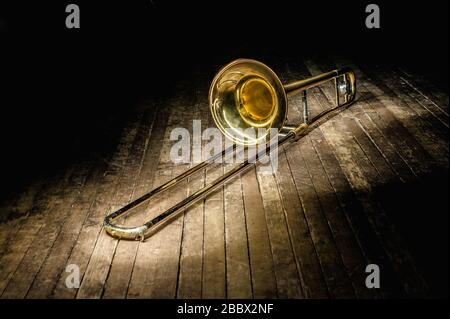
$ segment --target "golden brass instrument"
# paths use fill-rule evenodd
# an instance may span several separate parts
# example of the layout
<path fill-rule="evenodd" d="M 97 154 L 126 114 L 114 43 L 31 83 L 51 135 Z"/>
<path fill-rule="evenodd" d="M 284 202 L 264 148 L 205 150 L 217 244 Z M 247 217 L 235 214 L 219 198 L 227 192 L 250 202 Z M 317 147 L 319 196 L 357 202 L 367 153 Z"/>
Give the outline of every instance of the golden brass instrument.
<path fill-rule="evenodd" d="M 106 216 L 104 223 L 104 227 L 107 233 L 114 237 L 124 239 L 143 240 L 149 235 L 185 209 L 206 196 L 228 181 L 253 165 L 254 161 L 247 159 L 217 179 L 184 199 L 159 215 L 140 226 L 134 227 L 127 227 L 116 225 L 114 221 L 146 202 L 155 195 L 171 188 L 197 172 L 206 168 L 218 158 L 235 151 L 237 144 L 246 146 L 267 143 L 266 148 L 262 151 L 258 152 L 257 156 L 264 155 L 269 148 L 270 140 L 269 135 L 249 136 L 244 133 L 246 128 L 276 128 L 282 137 L 276 142 L 280 146 L 299 137 L 302 132 L 331 112 L 348 105 L 354 101 L 356 90 L 356 81 L 354 72 L 350 69 L 335 70 L 285 85 L 283 85 L 275 73 L 266 65 L 258 61 L 247 59 L 238 59 L 228 64 L 219 71 L 212 82 L 209 93 L 209 105 L 214 121 L 221 132 L 235 143 L 232 147 L 193 167 L 118 210 Z M 332 80 L 334 81 L 335 93 L 335 107 L 329 109 L 309 120 L 306 90 Z M 304 121 L 296 126 L 286 125 L 287 113 L 287 96 L 292 96 L 302 92 L 303 117 Z"/>

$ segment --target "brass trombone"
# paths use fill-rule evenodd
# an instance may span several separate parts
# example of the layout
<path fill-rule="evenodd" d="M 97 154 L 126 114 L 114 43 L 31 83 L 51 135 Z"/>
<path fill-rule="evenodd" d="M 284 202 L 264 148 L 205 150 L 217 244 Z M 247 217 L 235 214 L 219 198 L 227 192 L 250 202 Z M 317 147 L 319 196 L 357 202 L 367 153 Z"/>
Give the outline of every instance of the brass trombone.
<path fill-rule="evenodd" d="M 276 128 L 280 133 L 281 138 L 277 141 L 279 146 L 296 139 L 310 127 L 332 111 L 348 105 L 354 101 L 356 90 L 356 81 L 354 72 L 347 68 L 332 71 L 284 85 L 273 71 L 263 63 L 248 59 L 238 59 L 223 67 L 217 74 L 212 82 L 209 93 L 209 106 L 215 123 L 222 133 L 236 143 L 230 148 L 225 150 L 206 161 L 196 165 L 179 175 L 116 211 L 106 216 L 104 222 L 104 228 L 109 235 L 122 239 L 143 240 L 149 235 L 185 209 L 214 191 L 228 181 L 254 164 L 254 160 L 247 159 L 214 181 L 190 195 L 167 210 L 140 226 L 134 227 L 127 227 L 116 225 L 114 221 L 146 202 L 156 194 L 167 190 L 199 171 L 205 169 L 219 157 L 223 157 L 236 150 L 236 144 L 247 146 L 263 143 L 271 144 L 269 135 L 250 136 L 244 134 L 246 128 L 265 128 L 267 133 L 272 128 Z M 330 80 L 334 80 L 335 94 L 335 107 L 329 109 L 309 120 L 306 90 L 320 85 Z M 302 92 L 303 122 L 296 126 L 286 125 L 287 113 L 287 96 L 292 96 Z M 268 144 L 265 149 L 259 152 L 256 156 L 264 155 L 269 148 Z"/>

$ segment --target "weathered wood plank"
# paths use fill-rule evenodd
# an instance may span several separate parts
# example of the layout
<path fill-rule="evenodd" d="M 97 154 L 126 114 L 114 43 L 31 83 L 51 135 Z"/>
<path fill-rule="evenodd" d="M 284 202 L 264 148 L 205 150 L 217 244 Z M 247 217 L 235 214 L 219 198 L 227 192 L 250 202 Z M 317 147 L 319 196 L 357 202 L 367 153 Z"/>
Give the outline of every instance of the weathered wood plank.
<path fill-rule="evenodd" d="M 10 234 L 11 238 L 0 261 L 0 267 L 2 270 L 0 277 L 0 291 L 2 294 L 21 262 L 28 252 L 37 234 L 44 225 L 48 212 L 56 202 L 61 201 L 62 195 L 59 189 L 68 184 L 71 175 L 73 171 L 70 169 L 59 172 L 53 175 L 35 197 L 32 205 L 26 218 L 15 231 Z"/>
<path fill-rule="evenodd" d="M 79 289 L 78 288 L 77 298 L 98 298 L 102 297 L 104 284 L 108 276 L 112 260 L 117 247 L 118 241 L 101 231 L 96 244 Z M 118 209 L 130 201 L 133 195 L 137 180 L 142 168 L 142 160 L 145 153 L 149 136 L 149 127 L 145 124 L 148 120 L 147 116 L 143 115 L 135 138 L 132 144 L 130 154 L 124 166 L 124 173 L 121 182 L 118 186 L 116 195 L 114 199 L 114 209 Z"/>
<path fill-rule="evenodd" d="M 403 124 L 416 138 L 428 152 L 439 164 L 448 166 L 448 143 L 445 141 L 448 140 L 448 116 L 440 116 L 436 114 L 425 105 L 423 100 L 416 101 L 409 94 L 391 80 L 392 75 L 380 69 L 376 74 L 366 67 L 362 67 L 362 71 L 365 75 L 370 76 L 371 81 L 366 83 L 373 83 L 373 87 L 378 88 L 384 99 L 393 101 L 388 105 L 396 105 L 390 107 L 397 118 L 401 120 Z"/>
<path fill-rule="evenodd" d="M 27 298 L 48 298 L 52 297 L 52 293 L 61 275 L 64 274 L 67 261 L 75 245 L 83 225 L 91 209 L 99 188 L 101 188 L 102 176 L 108 169 L 107 160 L 100 154 L 92 154 L 98 157 L 95 163 L 95 168 L 88 178 L 83 188 L 79 193 L 71 208 L 70 215 L 64 223 L 59 234 L 44 263 L 35 278 L 32 285 L 28 291 Z"/>
<path fill-rule="evenodd" d="M 367 263 L 374 260 L 383 260 L 384 255 L 377 242 L 374 232 L 371 230 L 366 218 L 362 218 L 363 209 L 358 203 L 332 150 L 328 145 L 325 138 L 322 133 L 326 125 L 322 125 L 319 129 L 316 129 L 309 133 L 308 139 L 313 142 L 314 150 L 319 157 L 330 184 L 332 185 L 340 206 L 345 216 L 338 220 L 341 224 L 337 229 L 339 232 L 341 227 L 345 230 L 344 234 L 350 238 L 351 242 L 353 241 L 353 250 L 347 250 L 346 243 L 341 243 L 339 248 L 342 252 L 343 259 L 346 264 L 351 277 L 359 277 L 352 280 L 358 296 L 365 298 L 370 296 L 362 284 L 362 274 L 365 270 L 360 268 L 358 272 L 352 270 L 352 263 L 348 259 L 355 261 L 363 262 L 358 254 L 357 244 L 352 239 L 351 233 L 343 219 L 347 219 L 348 222 L 363 254 Z M 322 106 L 315 103 L 311 97 L 309 101 L 311 113 L 316 114 L 323 110 Z M 301 78 L 305 76 L 309 76 L 307 71 L 299 64 L 296 68 L 296 72 L 302 72 L 302 74 L 292 75 L 293 78 Z M 290 105 L 292 110 L 299 108 L 299 100 L 294 98 Z M 331 193 L 324 176 L 319 171 L 319 174 L 314 174 L 313 180 L 315 176 L 322 176 L 323 185 L 329 190 L 327 192 Z M 312 89 L 309 96 L 319 93 L 318 89 Z M 326 100 L 323 107 L 330 107 L 330 103 Z M 332 221 L 334 216 L 332 215 L 326 217 Z M 349 109 L 357 107 L 357 103 Z M 370 297 L 377 297 L 373 293 Z M 325 198 L 324 203 L 330 200 Z M 319 170 L 322 170 L 318 164 Z M 334 207 L 335 203 L 330 207 Z M 337 239 L 337 243 L 341 242 Z"/>
<path fill-rule="evenodd" d="M 161 297 L 157 291 L 164 283 L 163 275 L 161 275 L 162 270 L 159 265 L 162 262 L 158 259 L 163 259 L 167 251 L 168 247 L 163 237 L 164 233 L 170 231 L 170 224 L 152 235 L 139 245 L 136 255 L 135 261 L 127 295 L 127 298 L 148 298 Z M 157 200 L 146 207 L 146 220 L 150 219 L 163 211 L 168 205 L 168 198 L 169 194 L 166 192 L 158 196 Z M 162 165 L 156 169 L 152 188 L 165 182 L 174 176 L 171 168 L 169 169 Z M 175 298 L 176 283 L 171 287 L 169 294 L 165 291 L 167 298 Z M 183 215 L 179 215 L 172 223 L 176 222 L 178 227 L 182 228 L 182 221 Z M 181 197 L 175 193 L 175 198 Z M 157 287 L 158 280 L 160 281 Z"/>
<path fill-rule="evenodd" d="M 148 288 L 149 276 L 155 267 L 156 259 L 153 252 L 160 248 L 160 238 L 159 231 L 145 241 L 138 244 L 135 260 L 126 298 L 146 298 L 151 297 L 151 292 Z M 162 149 L 167 142 L 164 138 L 166 135 L 166 125 L 169 119 L 169 113 L 160 111 L 155 123 L 149 146 L 148 156 L 150 157 L 149 161 L 159 165 Z M 150 165 L 148 170 L 143 171 L 148 173 L 148 184 L 143 186 L 141 189 L 144 193 L 157 186 L 169 179 L 172 173 L 162 166 L 157 167 Z M 141 222 L 147 221 L 161 211 L 165 202 L 164 196 L 160 196 L 158 201 L 153 201 L 144 207 Z"/>
<path fill-rule="evenodd" d="M 242 175 L 241 179 L 244 198 L 244 206 L 246 221 L 247 232 L 252 284 L 253 298 L 275 298 L 277 294 L 276 277 L 275 277 L 273 261 L 263 204 L 260 192 L 259 193 L 258 182 L 255 168 L 252 168 Z"/>
<path fill-rule="evenodd" d="M 203 230 L 204 208 L 204 202 L 200 201 L 186 210 L 184 218 L 182 244 L 181 251 L 177 292 L 177 298 L 183 299 L 192 298 L 201 298 L 202 292 L 203 245 Z M 204 186 L 204 174 L 199 174 L 190 180 L 188 186 L 188 195 L 192 193 L 199 188 Z"/>
<path fill-rule="evenodd" d="M 279 153 L 278 163 L 279 167 L 276 176 L 278 186 L 283 202 L 289 234 L 291 240 L 299 274 L 303 293 L 305 298 L 324 298 L 328 297 L 328 290 L 325 282 L 315 246 L 311 236 L 309 226 L 305 216 L 303 207 L 298 194 L 286 154 L 285 147 Z M 303 114 L 299 108 L 295 103 L 295 99 L 289 98 L 288 123 L 299 123 L 303 122 Z M 292 74 L 287 63 L 282 73 L 284 82 L 298 80 L 298 78 L 292 78 Z"/>
<path fill-rule="evenodd" d="M 139 245 L 139 241 L 134 241 L 120 240 L 117 245 L 114 257 L 111 263 L 111 267 L 106 281 L 102 298 L 126 298 L 129 283 L 133 269 L 136 253 Z M 144 144 L 144 150 L 139 177 L 133 191 L 133 197 L 137 198 L 150 189 L 143 189 L 149 186 L 148 184 L 151 179 L 151 174 L 153 170 L 154 158 L 148 155 L 150 151 L 149 147 L 150 143 L 150 139 L 153 135 L 153 127 L 156 116 L 156 111 L 154 105 L 151 105 L 149 111 L 142 124 L 143 128 L 143 132 L 148 132 Z M 123 224 L 127 226 L 134 226 L 142 224 L 142 217 L 139 210 L 129 215 L 124 219 Z"/>
<path fill-rule="evenodd" d="M 280 196 L 278 192 L 278 186 L 272 173 L 263 172 L 267 169 L 266 165 L 259 164 L 257 170 L 257 176 L 265 213 L 268 231 L 274 264 L 274 270 L 277 282 L 277 296 L 280 298 L 300 298 L 303 296 L 301 288 L 299 276 L 296 265 L 290 240 Z"/>
<path fill-rule="evenodd" d="M 358 103 L 353 104 L 348 110 L 355 120 L 355 125 L 359 125 L 374 145 L 386 160 L 387 162 L 403 182 L 411 182 L 416 180 L 416 174 L 414 170 L 414 165 L 411 166 L 410 153 L 404 144 L 396 144 L 396 139 L 390 138 L 390 135 L 384 135 L 391 133 L 386 128 L 383 120 L 376 112 L 370 104 L 365 96 L 366 91 L 365 88 L 358 85 Z M 337 61 L 338 67 L 342 67 L 345 65 Z M 328 64 L 328 68 L 333 68 L 336 66 Z M 346 123 L 351 124 L 351 121 Z"/>
<path fill-rule="evenodd" d="M 151 256 L 152 261 L 145 265 L 143 270 L 147 272 L 146 280 L 141 287 L 145 289 L 141 297 L 156 298 L 176 298 L 181 244 L 184 217 L 181 213 L 171 221 L 154 235 L 147 241 L 155 241 L 148 247 L 145 245 L 140 245 L 139 249 L 145 249 Z M 185 197 L 187 188 L 185 183 L 181 183 L 179 187 L 170 192 L 166 192 L 163 197 L 162 204 L 159 209 L 159 213 Z M 186 170 L 188 167 L 179 165 L 173 169 L 171 164 L 169 168 L 165 169 L 163 174 L 165 174 L 164 179 L 171 178 Z"/>
<path fill-rule="evenodd" d="M 251 265 L 249 246 L 249 237 L 246 216 L 244 208 L 243 178 L 237 177 L 224 186 L 224 214 L 226 249 L 226 297 L 231 299 L 240 298 L 252 298 L 253 294 L 252 290 Z M 225 172 L 229 170 L 233 165 L 228 163 L 224 168 Z"/>
<path fill-rule="evenodd" d="M 416 103 L 423 108 L 417 108 L 418 112 L 423 115 L 426 120 L 430 114 L 434 117 L 430 119 L 434 123 L 439 124 L 436 126 L 442 125 L 448 129 L 449 125 L 449 117 L 448 112 L 444 111 L 442 107 L 441 107 L 426 95 L 422 92 L 416 88 L 397 70 L 391 70 L 383 69 L 383 73 L 379 75 L 386 77 L 387 75 L 386 82 L 393 91 L 397 93 L 401 92 L 408 96 L 408 102 Z M 429 128 L 435 128 L 433 125 Z M 447 102 L 448 104 L 448 97 Z"/>
<path fill-rule="evenodd" d="M 54 203 L 52 208 L 47 213 L 44 224 L 37 234 L 35 239 L 30 247 L 28 252 L 17 269 L 3 293 L 2 297 L 7 298 L 24 298 L 28 291 L 37 273 L 40 269 L 57 238 L 61 230 L 63 224 L 68 217 L 79 192 L 81 191 L 90 172 L 93 163 L 81 163 L 75 166 L 73 175 L 70 178 L 70 182 L 60 190 L 61 198 Z"/>
<path fill-rule="evenodd" d="M 212 194 L 206 197 L 204 203 L 203 238 L 203 257 L 202 280 L 202 298 L 225 298 L 227 293 L 226 288 L 226 251 L 225 228 L 224 195 L 224 187 L 221 187 Z M 214 127 L 214 122 L 211 115 L 206 98 L 206 90 L 201 92 L 203 96 L 198 95 L 199 107 L 202 113 L 202 119 L 207 125 L 207 127 Z M 222 175 L 224 170 L 224 165 L 220 163 L 212 169 L 206 171 L 205 183 L 209 184 Z M 206 88 L 209 83 L 209 79 L 205 79 L 202 86 Z M 226 143 L 222 140 L 222 145 Z"/>
<path fill-rule="evenodd" d="M 176 298 L 177 291 L 181 245 L 183 231 L 184 213 L 175 218 L 163 228 L 139 245 L 134 268 L 129 287 L 128 298 Z M 190 100 L 193 94 L 187 95 L 186 91 L 179 90 L 180 96 L 172 101 L 172 110 L 163 137 L 159 140 L 162 145 L 155 180 L 154 187 L 177 175 L 187 169 L 186 165 L 174 165 L 170 158 L 170 152 L 171 144 L 169 139 L 171 130 L 176 127 L 188 127 L 192 118 L 192 106 L 196 100 Z M 160 213 L 185 197 L 187 189 L 186 183 L 181 183 L 178 187 L 163 194 L 155 213 Z M 156 216 L 154 214 L 148 214 L 147 218 Z"/>
<path fill-rule="evenodd" d="M 399 76 L 414 90 L 425 98 L 428 99 L 448 115 L 449 104 L 448 91 L 446 92 L 442 89 L 436 87 L 436 85 L 432 83 L 422 75 L 415 73 L 402 69 L 398 69 Z"/>
<path fill-rule="evenodd" d="M 201 298 L 203 227 L 203 202 L 201 201 L 192 208 L 187 210 L 168 224 L 161 232 L 160 241 L 160 249 L 156 255 L 157 262 L 152 277 L 149 294 L 154 298 L 176 298 L 180 290 L 180 279 L 184 270 L 190 273 L 195 272 L 194 277 L 184 276 L 186 286 L 181 286 L 181 294 L 186 293 L 189 298 L 196 297 Z M 168 142 L 171 130 L 176 127 L 190 128 L 198 107 L 195 93 L 178 90 L 180 95 L 175 102 L 170 119 L 166 138 Z M 198 173 L 202 176 L 193 177 L 186 183 L 181 184 L 172 191 L 167 192 L 169 207 L 187 197 L 187 192 L 204 183 L 204 173 Z M 172 178 L 185 171 L 189 167 L 185 165 L 174 165 L 168 154 L 173 143 L 166 142 L 162 150 L 160 161 L 166 164 L 173 172 Z M 182 248 L 185 243 L 192 246 L 190 251 L 195 257 L 187 263 L 186 268 L 182 268 Z M 187 214 L 191 214 L 188 219 L 188 228 L 184 227 Z M 185 288 L 191 288 L 193 292 L 186 292 Z M 187 241 L 192 240 L 188 243 L 184 242 L 185 236 Z"/>
<path fill-rule="evenodd" d="M 45 192 L 46 187 L 48 187 L 49 178 L 45 176 L 41 176 L 38 180 L 27 186 L 16 196 L 2 203 L 2 207 L 0 209 L 0 258 L 1 258 L 9 246 L 17 231 L 21 227 L 22 223 L 26 221 L 33 206 L 36 197 L 43 192 Z"/>
<path fill-rule="evenodd" d="M 416 175 L 426 174 L 430 172 L 436 163 L 436 159 L 431 156 L 428 152 L 434 149 L 433 143 L 417 129 L 411 121 L 407 112 L 393 101 L 389 96 L 385 96 L 382 90 L 372 83 L 368 77 L 353 63 L 349 62 L 349 66 L 353 67 L 359 80 L 359 87 L 360 96 L 369 102 L 370 110 L 375 111 L 369 113 L 372 119 L 383 131 L 385 136 L 389 136 L 392 141 L 396 143 L 397 149 L 402 152 L 403 157 L 415 171 Z"/>
<path fill-rule="evenodd" d="M 365 284 L 365 280 L 366 276 L 365 269 L 367 262 L 362 254 L 361 249 L 349 224 L 340 206 L 334 191 L 329 181 L 326 173 L 309 137 L 306 138 L 304 155 L 305 161 L 321 205 L 324 214 L 327 220 L 343 262 L 352 283 L 355 293 L 358 298 L 373 298 L 377 295 L 375 291 L 368 290 Z"/>
<path fill-rule="evenodd" d="M 383 183 L 382 175 L 373 170 L 371 163 L 365 163 L 364 159 L 365 153 L 358 154 L 358 147 L 352 147 L 352 144 L 345 140 L 342 134 L 338 134 L 344 127 L 338 128 L 337 121 L 328 127 L 334 129 L 333 138 L 328 140 L 332 143 L 340 140 L 339 145 L 335 145 L 335 149 L 338 150 L 351 147 L 347 152 L 347 157 L 353 157 L 358 166 L 361 167 L 366 180 L 361 186 L 361 190 L 367 192 L 372 199 L 371 202 L 375 204 L 375 207 L 371 207 L 369 217 L 377 228 L 377 230 L 384 233 L 380 237 L 393 261 L 402 265 L 398 267 L 397 275 L 402 278 L 406 292 L 413 295 L 422 295 L 426 289 L 423 279 L 419 276 L 409 253 L 406 248 L 402 239 L 393 227 L 382 207 L 378 204 L 380 199 L 372 189 L 378 184 Z M 328 98 L 328 102 L 332 101 L 330 98 L 333 93 L 324 91 Z M 314 96 L 317 100 L 321 99 L 324 95 L 318 94 Z M 321 102 L 323 105 L 325 102 Z"/>
<path fill-rule="evenodd" d="M 203 264 L 202 287 L 202 298 L 226 298 L 226 255 L 225 232 L 224 197 L 224 188 L 222 188 L 205 199 L 204 208 L 204 225 Z M 221 165 L 219 169 L 206 173 L 206 184 L 208 184 L 223 174 L 223 166 Z M 247 258 L 247 266 L 248 264 L 248 256 Z M 248 277 L 247 282 L 250 282 Z"/>
<path fill-rule="evenodd" d="M 204 200 L 202 200 L 185 210 L 183 222 L 183 233 L 182 237 L 176 297 L 181 299 L 194 298 L 201 298 L 202 295 L 203 271 L 204 227 L 204 219 L 205 209 Z M 200 120 L 202 130 L 208 127 L 207 120 L 201 108 L 206 106 L 198 100 L 202 101 L 202 95 L 206 95 L 205 90 L 197 90 L 195 94 L 195 100 L 193 106 L 189 106 L 194 111 L 189 114 L 187 110 L 183 110 L 184 121 L 181 121 L 183 127 L 188 127 L 192 125 L 192 120 Z M 206 172 L 202 171 L 189 179 L 187 190 L 187 196 L 205 186 L 205 180 Z M 200 153 L 207 142 L 203 140 L 198 143 L 193 144 L 192 151 Z"/>
<path fill-rule="evenodd" d="M 332 297 L 354 297 L 353 289 L 348 276 L 346 273 L 340 256 L 326 220 L 323 216 L 321 206 L 315 190 L 312 184 L 311 177 L 305 164 L 302 154 L 305 150 L 303 145 L 306 140 L 300 140 L 286 152 L 287 157 L 295 183 L 304 211 L 305 215 L 310 231 L 312 239 L 314 242 L 321 265 L 324 276 L 329 292 Z"/>
<path fill-rule="evenodd" d="M 319 129 L 311 132 L 309 137 L 313 145 L 314 149 L 318 155 L 329 180 L 333 188 L 342 210 L 345 214 L 350 226 L 352 229 L 358 242 L 367 264 L 375 263 L 383 269 L 384 284 L 381 288 L 382 295 L 386 297 L 393 296 L 395 292 L 400 291 L 399 281 L 393 280 L 393 270 L 383 249 L 371 225 L 364 214 L 364 208 L 359 201 L 340 166 L 338 160 L 335 156 L 333 150 Z"/>
<path fill-rule="evenodd" d="M 317 254 L 304 213 L 294 182 L 284 150 L 279 153 L 279 167 L 276 176 L 282 199 L 285 212 L 288 230 L 294 253 L 298 271 L 300 275 L 302 290 L 305 298 L 324 298 L 328 297 L 327 287 L 324 280 L 321 267 L 318 259 Z"/>
<path fill-rule="evenodd" d="M 41 298 L 49 298 L 59 278 L 60 274 L 64 272 L 67 260 L 72 250 L 87 215 L 95 197 L 96 191 L 103 169 L 104 164 L 97 163 L 98 167 L 88 178 L 82 190 L 75 200 L 70 210 L 70 215 L 62 226 L 61 230 L 41 268 L 35 278 L 28 292 L 26 297 L 34 299 Z"/>
<path fill-rule="evenodd" d="M 77 265 L 80 270 L 80 276 L 82 279 L 87 267 L 99 235 L 102 230 L 102 225 L 105 212 L 110 211 L 111 207 L 117 188 L 120 184 L 124 166 L 130 154 L 132 143 L 136 136 L 140 120 L 140 116 L 133 116 L 127 123 L 124 129 L 116 149 L 108 162 L 107 170 L 104 172 L 95 195 L 95 199 L 89 209 L 88 215 L 84 221 L 74 246 L 71 251 L 68 259 L 66 265 L 73 264 Z M 51 296 L 55 298 L 74 298 L 79 290 L 67 288 L 65 284 L 67 273 L 62 270 Z"/>

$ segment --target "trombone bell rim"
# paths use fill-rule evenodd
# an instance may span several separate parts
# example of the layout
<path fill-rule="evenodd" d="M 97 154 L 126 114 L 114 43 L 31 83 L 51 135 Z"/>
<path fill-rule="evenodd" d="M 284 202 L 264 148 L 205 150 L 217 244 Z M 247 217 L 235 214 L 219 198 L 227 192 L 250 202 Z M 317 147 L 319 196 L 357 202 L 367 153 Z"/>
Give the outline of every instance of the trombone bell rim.
<path fill-rule="evenodd" d="M 237 144 L 247 146 L 268 142 L 268 130 L 274 128 L 280 131 L 287 119 L 287 96 L 282 82 L 273 70 L 263 63 L 252 59 L 237 59 L 222 67 L 212 80 L 209 92 L 209 107 L 215 124 L 226 137 Z M 245 129 L 247 128 L 265 128 L 267 133 L 256 137 L 235 135 L 237 129 Z M 259 96 L 250 94 L 256 87 L 259 91 Z M 230 92 L 233 97 L 223 98 L 224 92 Z"/>

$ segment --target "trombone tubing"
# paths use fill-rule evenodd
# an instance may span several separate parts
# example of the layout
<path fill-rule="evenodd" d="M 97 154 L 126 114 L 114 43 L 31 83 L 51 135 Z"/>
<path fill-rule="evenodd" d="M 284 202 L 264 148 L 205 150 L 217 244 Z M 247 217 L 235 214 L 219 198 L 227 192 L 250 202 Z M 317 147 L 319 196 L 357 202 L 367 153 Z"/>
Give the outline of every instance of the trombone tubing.
<path fill-rule="evenodd" d="M 304 79 L 300 80 L 284 85 L 284 88 L 287 96 L 290 97 L 296 95 L 301 92 L 320 85 L 330 80 L 335 79 L 341 76 L 347 75 L 351 77 L 351 81 L 354 85 L 355 81 L 355 75 L 353 71 L 349 68 L 343 68 L 324 73 Z M 351 92 L 354 94 L 356 90 L 355 86 L 351 87 Z"/>
<path fill-rule="evenodd" d="M 199 171 L 206 168 L 218 158 L 226 156 L 237 148 L 235 144 L 203 162 L 194 166 L 183 173 L 177 176 L 140 197 L 116 211 L 106 216 L 104 220 L 104 228 L 107 233 L 113 237 L 121 239 L 134 240 L 143 240 L 166 223 L 175 217 L 181 212 L 214 191 L 227 182 L 239 174 L 244 172 L 254 164 L 256 158 L 264 156 L 271 145 L 269 145 L 251 158 L 238 165 L 234 168 L 209 184 L 184 199 L 157 216 L 140 226 L 132 227 L 119 226 L 113 223 L 113 221 L 129 213 L 133 210 L 147 201 L 156 194 L 167 190 Z M 346 69 L 335 70 L 285 85 L 284 84 L 285 91 L 287 96 L 292 96 L 330 80 L 335 79 L 336 92 L 338 92 L 337 87 L 337 78 L 341 76 L 347 76 L 351 78 L 350 94 L 344 103 L 339 104 L 339 97 L 336 98 L 337 103 L 335 107 L 322 112 L 316 116 L 308 123 L 301 123 L 297 127 L 289 129 L 288 133 L 279 139 L 276 148 L 300 136 L 300 134 L 326 115 L 339 108 L 349 105 L 354 101 L 356 90 L 354 73 L 351 69 L 345 68 Z"/>

